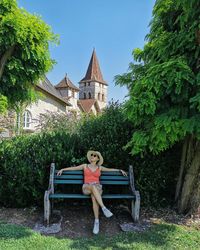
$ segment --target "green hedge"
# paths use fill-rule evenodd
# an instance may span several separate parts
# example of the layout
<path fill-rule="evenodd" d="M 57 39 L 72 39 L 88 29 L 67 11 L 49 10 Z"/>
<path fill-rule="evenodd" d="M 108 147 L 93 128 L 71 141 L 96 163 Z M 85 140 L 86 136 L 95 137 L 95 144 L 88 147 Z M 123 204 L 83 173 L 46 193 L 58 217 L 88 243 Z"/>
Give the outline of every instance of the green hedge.
<path fill-rule="evenodd" d="M 44 191 L 47 188 L 50 164 L 53 160 L 60 166 L 68 165 L 69 166 L 74 164 L 78 159 L 73 158 L 77 155 L 73 152 L 77 152 L 76 147 L 78 145 L 77 136 L 67 134 L 63 132 L 56 131 L 56 132 L 45 134 L 45 133 L 22 137 L 17 137 L 11 140 L 2 142 L 0 146 L 0 154 L 1 158 L 0 169 L 0 201 L 5 206 L 26 206 L 34 204 L 42 204 Z"/>
<path fill-rule="evenodd" d="M 127 120 L 123 112 L 123 108 L 117 104 L 112 104 L 101 116 L 94 118 L 89 118 L 85 120 L 75 134 L 70 134 L 63 131 L 57 131 L 26 136 L 18 137 L 0 143 L 0 201 L 1 205 L 9 207 L 21 207 L 33 205 L 39 205 L 43 206 L 43 198 L 44 192 L 48 185 L 50 162 L 55 161 L 58 168 L 75 165 L 87 162 L 86 154 L 89 149 L 97 150 L 101 152 L 104 158 L 104 166 L 109 167 L 119 168 L 127 170 L 129 164 L 133 165 L 135 174 L 136 186 L 141 192 L 142 204 L 147 205 L 164 205 L 172 203 L 175 188 L 180 156 L 180 150 L 178 145 L 158 156 L 147 154 L 143 158 L 137 157 L 132 157 L 129 152 L 122 149 L 130 139 L 133 129 L 132 125 Z"/>

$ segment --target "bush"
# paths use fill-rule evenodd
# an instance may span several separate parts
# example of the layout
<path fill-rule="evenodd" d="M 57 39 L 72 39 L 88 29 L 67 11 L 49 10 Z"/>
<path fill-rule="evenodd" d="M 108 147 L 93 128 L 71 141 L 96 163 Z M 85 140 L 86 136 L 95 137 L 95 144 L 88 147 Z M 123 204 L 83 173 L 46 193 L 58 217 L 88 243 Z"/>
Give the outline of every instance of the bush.
<path fill-rule="evenodd" d="M 107 167 L 121 168 L 122 169 L 128 170 L 128 165 L 132 163 L 132 159 L 129 155 L 129 153 L 127 150 L 123 150 L 123 146 L 126 145 L 130 138 L 133 131 L 133 125 L 128 121 L 123 112 L 123 107 L 117 103 L 110 103 L 109 107 L 105 110 L 103 114 L 99 116 L 86 119 L 83 123 L 78 132 L 80 139 L 80 144 L 82 152 L 87 152 L 89 149 L 99 151 L 101 152 L 104 159 L 103 165 Z"/>
<path fill-rule="evenodd" d="M 77 164 L 79 160 L 75 158 L 77 154 L 73 153 L 78 151 L 75 146 L 78 145 L 77 138 L 75 135 L 70 135 L 63 132 L 56 131 L 56 132 L 38 134 L 34 135 L 17 137 L 8 141 L 3 141 L 0 145 L 1 164 L 0 165 L 0 197 L 1 203 L 5 206 L 12 206 L 19 207 L 28 206 L 34 204 L 38 204 L 42 205 L 44 192 L 48 185 L 50 163 L 54 161 L 61 167 Z"/>
<path fill-rule="evenodd" d="M 174 193 L 178 171 L 180 164 L 179 162 L 180 158 L 180 145 L 177 145 L 159 155 L 154 155 L 151 153 L 146 153 L 142 158 L 139 156 L 132 156 L 128 150 L 123 147 L 129 142 L 134 130 L 133 126 L 130 121 L 129 122 L 125 113 L 124 114 L 123 106 L 112 102 L 102 115 L 96 118 L 85 120 L 79 131 L 80 140 L 80 144 L 82 148 L 81 152 L 87 152 L 88 149 L 96 150 L 101 152 L 104 158 L 104 166 L 107 167 L 125 169 L 127 172 L 129 164 L 133 166 L 135 178 L 136 189 L 140 190 L 141 194 L 141 201 L 143 205 L 161 206 L 172 204 L 174 199 Z"/>
<path fill-rule="evenodd" d="M 114 168 L 118 168 L 128 170 L 128 165 L 133 165 L 136 184 L 136 189 L 140 190 L 142 205 L 150 205 L 154 206 L 170 204 L 173 199 L 180 157 L 180 146 L 178 145 L 158 156 L 154 156 L 150 153 L 141 158 L 139 156 L 133 157 L 127 150 L 123 149 L 130 139 L 134 129 L 132 125 L 125 117 L 122 106 L 112 102 L 103 114 L 97 117 L 89 117 L 85 119 L 74 133 L 68 133 L 62 129 L 33 135 L 17 137 L 0 143 L 0 197 L 1 205 L 12 207 L 21 207 L 33 205 L 39 205 L 43 206 L 43 196 L 48 184 L 50 165 L 52 161 L 56 162 L 57 169 L 87 162 L 86 154 L 89 149 L 100 151 L 104 158 L 104 166 Z"/>

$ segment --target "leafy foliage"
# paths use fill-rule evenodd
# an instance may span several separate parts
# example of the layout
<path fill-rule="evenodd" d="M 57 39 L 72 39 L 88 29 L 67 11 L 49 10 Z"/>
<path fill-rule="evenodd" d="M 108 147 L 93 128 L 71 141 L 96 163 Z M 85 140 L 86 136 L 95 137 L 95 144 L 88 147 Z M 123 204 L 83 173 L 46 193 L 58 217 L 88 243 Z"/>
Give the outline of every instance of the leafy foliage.
<path fill-rule="evenodd" d="M 130 98 L 125 105 L 125 111 L 128 117 L 137 129 L 133 132 L 132 138 L 125 148 L 131 148 L 132 154 L 136 154 L 149 151 L 157 154 L 161 151 L 163 151 L 180 141 L 188 134 L 193 134 L 196 138 L 200 138 L 200 76 L 199 72 L 200 64 L 200 2 L 196 0 L 189 1 L 185 0 L 179 0 L 175 1 L 169 0 L 157 0 L 153 12 L 153 18 L 150 24 L 150 33 L 146 36 L 147 42 L 143 49 L 134 49 L 133 56 L 136 63 L 130 64 L 128 73 L 116 76 L 116 83 L 120 85 L 124 85 L 128 86 Z"/>
<path fill-rule="evenodd" d="M 5 113 L 7 109 L 7 98 L 4 96 L 0 94 L 0 113 Z"/>
<path fill-rule="evenodd" d="M 122 112 L 123 107 L 117 103 L 112 102 L 102 115 L 95 117 L 86 119 L 83 123 L 78 132 L 80 137 L 80 144 L 82 148 L 82 151 L 87 152 L 89 149 L 98 151 L 103 152 L 104 161 L 105 166 L 113 166 L 122 168 L 126 168 L 131 163 L 129 157 L 127 157 L 128 152 L 123 150 L 123 146 L 127 143 L 133 130 L 133 127 Z"/>
<path fill-rule="evenodd" d="M 82 121 L 74 132 L 63 129 L 62 125 L 59 129 L 51 130 L 38 134 L 26 136 L 20 136 L 0 143 L 0 200 L 2 205 L 7 206 L 14 206 L 14 207 L 35 205 L 36 204 L 43 205 L 43 196 L 48 184 L 50 162 L 55 161 L 57 170 L 63 167 L 83 164 L 87 162 L 86 154 L 89 149 L 97 150 L 101 152 L 104 158 L 104 166 L 123 169 L 127 171 L 129 164 L 133 165 L 135 177 L 136 186 L 141 192 L 142 200 L 142 205 L 149 205 L 154 206 L 170 204 L 170 202 L 173 198 L 173 194 L 175 185 L 175 179 L 177 175 L 177 167 L 180 151 L 178 145 L 157 157 L 150 154 L 145 154 L 143 158 L 132 156 L 123 147 L 130 139 L 133 132 L 133 127 L 124 114 L 122 106 L 117 103 L 111 103 L 102 115 L 95 117 L 87 117 Z M 12 194 L 15 189 L 15 195 Z"/>
<path fill-rule="evenodd" d="M 50 70 L 55 62 L 50 58 L 49 47 L 49 42 L 56 43 L 58 40 L 56 35 L 54 35 L 50 27 L 46 23 L 42 21 L 40 17 L 29 13 L 23 9 L 18 8 L 16 0 L 2 0 L 0 3 L 0 93 L 7 98 L 10 105 L 11 105 L 19 101 L 23 101 L 29 99 L 30 90 L 44 74 Z"/>
<path fill-rule="evenodd" d="M 49 111 L 44 114 L 42 114 L 40 118 L 40 122 L 38 126 L 38 129 L 41 131 L 65 131 L 71 133 L 75 133 L 77 130 L 81 123 L 82 122 L 81 117 L 78 117 L 74 112 L 70 112 L 70 110 L 67 114 L 52 112 Z"/>
<path fill-rule="evenodd" d="M 27 206 L 34 204 L 42 203 L 44 192 L 48 185 L 47 181 L 49 176 L 50 163 L 54 161 L 60 166 L 64 166 L 64 163 L 68 165 L 74 165 L 74 159 L 76 150 L 77 140 L 75 136 L 62 132 L 43 133 L 30 136 L 25 136 L 17 137 L 9 141 L 5 141 L 1 142 L 0 149 L 1 160 L 0 169 L 0 181 L 1 187 L 0 192 L 1 202 L 6 206 Z"/>

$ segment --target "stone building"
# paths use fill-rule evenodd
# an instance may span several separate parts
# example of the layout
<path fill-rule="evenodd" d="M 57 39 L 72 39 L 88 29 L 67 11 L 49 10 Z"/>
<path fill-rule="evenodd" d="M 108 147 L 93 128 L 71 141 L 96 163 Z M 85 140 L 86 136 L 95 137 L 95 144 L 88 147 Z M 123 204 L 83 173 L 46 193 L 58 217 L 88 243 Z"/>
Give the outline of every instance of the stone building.
<path fill-rule="evenodd" d="M 95 50 L 94 49 L 84 78 L 80 80 L 79 84 L 79 88 L 73 84 L 67 75 L 55 86 L 46 78 L 44 80 L 37 84 L 35 88 L 38 93 L 40 93 L 38 100 L 25 108 L 22 119 L 23 129 L 27 132 L 35 132 L 38 128 L 40 121 L 41 116 L 47 112 L 60 113 L 64 114 L 70 112 L 74 112 L 78 115 L 81 115 L 81 113 L 85 113 L 97 115 L 106 107 L 107 99 L 107 89 L 108 85 L 103 78 L 98 61 Z M 6 125 L 6 119 L 10 123 L 16 124 L 21 122 L 19 117 L 9 111 L 7 116 L 0 116 L 0 136 L 9 137 L 13 134 L 9 130 Z"/>

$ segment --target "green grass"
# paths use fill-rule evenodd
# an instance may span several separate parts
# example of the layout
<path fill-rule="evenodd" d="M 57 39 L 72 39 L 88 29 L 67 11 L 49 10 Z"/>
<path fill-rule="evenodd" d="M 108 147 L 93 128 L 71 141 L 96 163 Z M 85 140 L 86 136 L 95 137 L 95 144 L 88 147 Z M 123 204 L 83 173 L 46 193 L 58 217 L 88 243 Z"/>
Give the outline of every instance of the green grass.
<path fill-rule="evenodd" d="M 0 250 L 46 250 L 55 250 L 78 249 L 76 250 L 88 249 L 92 250 L 101 249 L 107 250 L 114 249 L 128 250 L 129 249 L 133 250 L 138 249 L 142 250 L 147 249 L 149 250 L 154 249 L 164 249 L 168 250 L 177 249 L 187 249 L 191 250 L 196 249 L 200 249 L 200 231 L 190 228 L 163 223 L 152 226 L 148 231 L 141 233 L 121 233 L 113 237 L 97 236 L 86 238 L 70 239 L 68 238 L 60 239 L 50 236 L 43 236 L 25 227 L 8 224 L 0 223 Z"/>

